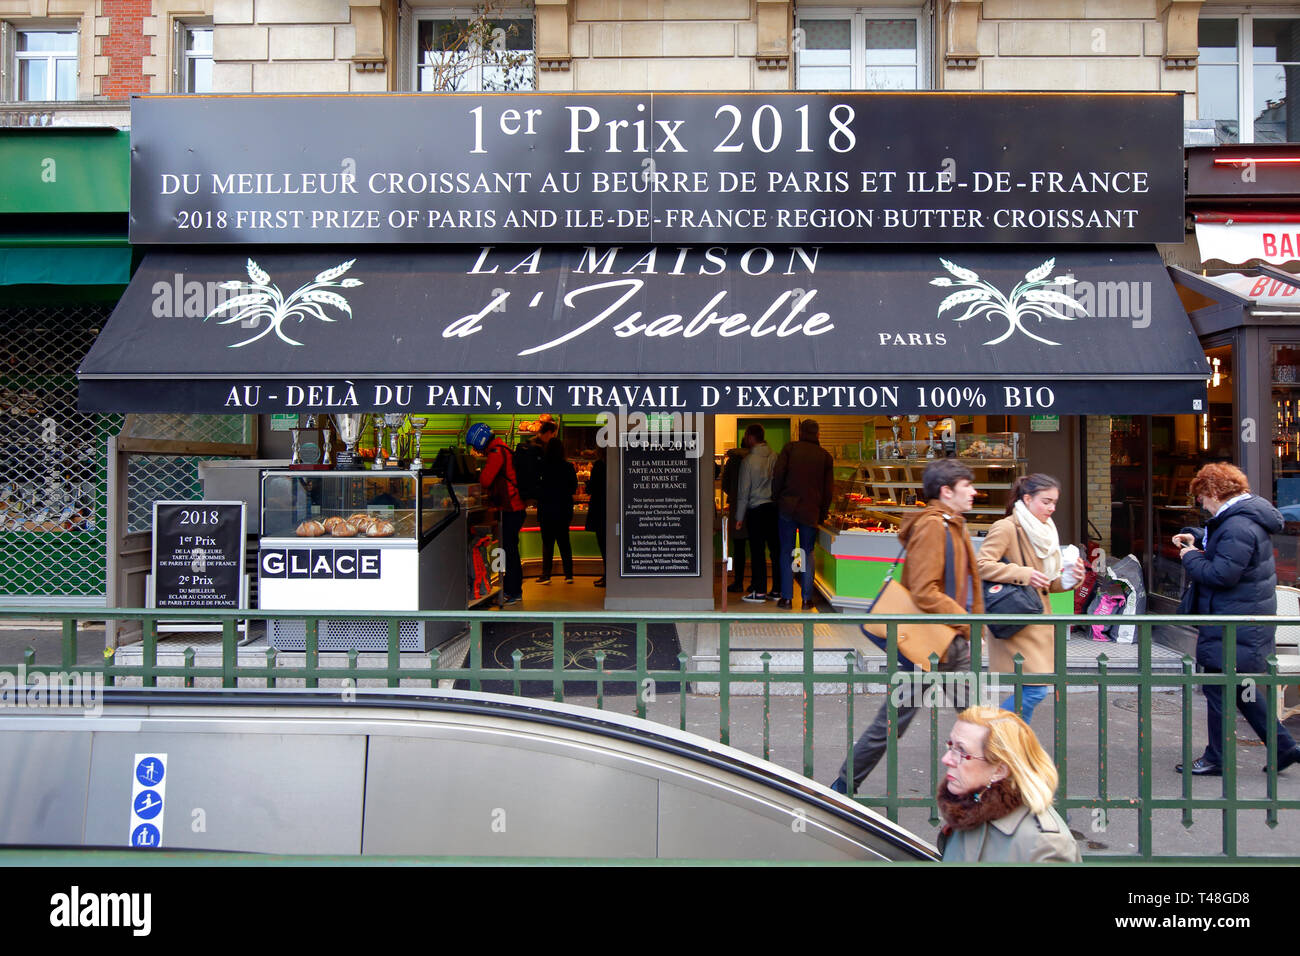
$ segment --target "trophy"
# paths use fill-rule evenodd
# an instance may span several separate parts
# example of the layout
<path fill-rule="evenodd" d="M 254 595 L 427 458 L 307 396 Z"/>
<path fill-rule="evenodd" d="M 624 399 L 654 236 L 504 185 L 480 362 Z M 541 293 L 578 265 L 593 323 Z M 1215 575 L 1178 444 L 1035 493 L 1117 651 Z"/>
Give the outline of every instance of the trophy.
<path fill-rule="evenodd" d="M 291 458 L 290 467 L 294 468 L 302 465 L 301 448 L 301 441 L 299 431 L 297 427 L 290 429 L 291 451 Z"/>
<path fill-rule="evenodd" d="M 321 464 L 323 469 L 329 469 L 333 467 L 331 458 L 332 454 L 332 443 L 333 439 L 330 419 L 326 415 L 323 427 L 323 432 L 321 444 Z"/>
<path fill-rule="evenodd" d="M 928 431 L 926 457 L 928 459 L 934 459 L 939 457 L 936 452 L 934 437 L 935 431 L 935 420 L 926 417 L 925 421 Z"/>
<path fill-rule="evenodd" d="M 384 460 L 383 437 L 383 416 L 376 414 L 372 416 L 374 432 L 375 455 L 373 465 L 373 470 L 383 470 L 385 466 Z"/>
<path fill-rule="evenodd" d="M 401 447 L 401 436 L 399 431 L 405 417 L 403 413 L 384 413 L 383 420 L 388 429 L 389 448 L 388 467 L 400 468 L 402 457 L 400 453 Z"/>
<path fill-rule="evenodd" d="M 337 455 L 337 467 L 341 470 L 350 470 L 355 468 L 355 447 L 361 433 L 364 416 L 358 412 L 347 414 L 336 414 L 332 416 L 335 425 L 341 438 L 345 444 L 345 451 Z"/>
<path fill-rule="evenodd" d="M 412 459 L 410 465 L 411 470 L 419 472 L 423 469 L 423 463 L 421 455 L 421 438 L 422 430 L 427 424 L 427 417 L 419 416 L 411 416 L 410 421 L 414 431 L 412 451 Z"/>
<path fill-rule="evenodd" d="M 908 415 L 907 419 L 911 426 L 911 437 L 908 457 L 916 457 L 916 446 L 917 424 L 921 419 L 921 415 Z"/>
<path fill-rule="evenodd" d="M 891 428 L 894 440 L 894 446 L 893 457 L 901 460 L 904 456 L 901 448 L 900 437 L 902 416 L 889 416 L 889 421 L 892 423 Z"/>

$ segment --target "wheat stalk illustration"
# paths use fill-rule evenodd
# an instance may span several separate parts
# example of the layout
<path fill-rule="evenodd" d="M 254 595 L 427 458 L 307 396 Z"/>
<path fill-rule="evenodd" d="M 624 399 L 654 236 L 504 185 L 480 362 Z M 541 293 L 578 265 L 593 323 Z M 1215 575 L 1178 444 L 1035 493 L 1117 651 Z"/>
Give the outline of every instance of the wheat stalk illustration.
<path fill-rule="evenodd" d="M 223 302 L 209 312 L 204 321 L 224 313 L 232 313 L 217 324 L 223 325 L 253 319 L 259 324 L 262 317 L 268 320 L 268 326 L 256 335 L 227 347 L 238 348 L 250 344 L 273 332 L 278 338 L 292 346 L 304 345 L 285 334 L 283 326 L 291 317 L 302 323 L 308 316 L 330 324 L 338 320 L 326 314 L 324 307 L 330 307 L 352 317 L 351 307 L 343 296 L 329 290 L 333 288 L 355 288 L 364 284 L 356 278 L 342 278 L 355 263 L 354 258 L 317 274 L 312 281 L 302 285 L 286 298 L 267 272 L 250 258 L 246 266 L 250 282 L 232 280 L 220 283 L 219 288 L 246 291 Z"/>
<path fill-rule="evenodd" d="M 1087 310 L 1074 298 L 1056 289 L 1043 288 L 1050 285 L 1069 286 L 1075 282 L 1074 276 L 1065 275 L 1049 278 L 1056 265 L 1054 256 L 1026 273 L 1024 280 L 1016 285 L 1009 296 L 1005 296 L 991 283 L 980 278 L 974 271 L 959 266 L 941 257 L 939 261 L 952 277 L 940 276 L 930 280 L 930 284 L 939 287 L 968 287 L 947 296 L 938 306 L 937 315 L 959 305 L 967 305 L 965 312 L 953 321 L 960 322 L 982 315 L 988 322 L 1000 313 L 1009 323 L 1006 332 L 982 344 L 997 345 L 1019 331 L 1039 342 L 1054 346 L 1061 344 L 1032 333 L 1021 323 L 1032 316 L 1041 323 L 1044 318 L 1055 318 L 1066 321 L 1073 321 L 1076 316 L 1064 314 L 1057 306 L 1066 306 L 1088 316 Z"/>

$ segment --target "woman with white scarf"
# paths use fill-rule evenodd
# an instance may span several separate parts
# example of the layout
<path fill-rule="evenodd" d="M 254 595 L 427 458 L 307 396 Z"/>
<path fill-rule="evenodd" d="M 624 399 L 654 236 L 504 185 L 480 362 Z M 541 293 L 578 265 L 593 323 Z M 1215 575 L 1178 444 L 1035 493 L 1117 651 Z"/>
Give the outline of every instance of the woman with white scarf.
<path fill-rule="evenodd" d="M 1012 487 L 1006 516 L 993 524 L 977 554 L 979 576 L 983 581 L 1030 586 L 1039 593 L 1045 615 L 1050 613 L 1049 592 L 1067 590 L 1062 584 L 1062 558 L 1058 532 L 1052 518 L 1060 496 L 1060 483 L 1054 478 L 1043 473 L 1020 477 Z M 1018 653 L 1024 657 L 1023 670 L 1025 674 L 1055 673 L 1054 628 L 1049 624 L 1027 626 L 1005 640 L 989 639 L 986 643 L 990 673 L 1014 673 L 1014 657 Z M 1036 707 L 1047 695 L 1048 685 L 1023 685 L 1023 718 L 1028 724 Z M 1075 580 L 1081 580 L 1086 570 L 1081 559 L 1077 560 L 1074 569 Z M 1001 705 L 1003 710 L 1014 710 L 1014 692 Z"/>

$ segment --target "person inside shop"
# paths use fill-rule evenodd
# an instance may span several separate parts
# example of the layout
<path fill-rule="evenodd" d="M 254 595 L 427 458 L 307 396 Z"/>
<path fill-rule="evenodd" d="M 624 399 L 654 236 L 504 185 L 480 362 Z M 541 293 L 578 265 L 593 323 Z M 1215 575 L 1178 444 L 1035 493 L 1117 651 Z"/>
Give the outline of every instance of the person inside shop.
<path fill-rule="evenodd" d="M 396 508 L 403 506 L 398 496 L 402 493 L 405 479 L 390 478 L 379 486 L 381 490 L 366 503 L 369 505 Z"/>
<path fill-rule="evenodd" d="M 778 456 L 773 470 L 772 493 L 778 509 L 781 591 L 778 607 L 784 609 L 792 608 L 794 547 L 797 535 L 801 558 L 801 605 L 804 610 L 813 609 L 815 600 L 813 581 L 813 553 L 818 525 L 826 521 L 833 494 L 833 459 L 819 444 L 819 424 L 814 420 L 806 419 L 799 422 L 799 439 L 786 445 Z"/>
<path fill-rule="evenodd" d="M 752 556 L 751 587 L 741 600 L 753 603 L 780 599 L 783 593 L 777 588 L 780 560 L 778 556 L 779 543 L 776 506 L 772 496 L 772 476 L 776 460 L 765 440 L 765 431 L 761 425 L 755 423 L 748 426 L 743 440 L 748 452 L 741 466 L 738 486 L 736 527 L 747 535 Z M 771 555 L 774 572 L 771 591 L 768 590 L 767 554 Z"/>
<path fill-rule="evenodd" d="M 566 583 L 574 583 L 573 560 L 569 530 L 573 518 L 574 506 L 573 497 L 577 490 L 576 470 L 567 458 L 563 443 L 558 437 L 552 437 L 547 444 L 542 462 L 538 509 L 542 551 L 541 556 L 541 576 L 536 580 L 538 584 L 549 585 L 555 548 L 558 543 Z"/>
<path fill-rule="evenodd" d="M 526 505 L 537 505 L 541 494 L 542 468 L 547 446 L 552 438 L 558 436 L 558 425 L 547 415 L 539 419 L 539 427 L 532 437 L 521 442 L 517 447 L 514 454 L 514 465 L 521 497 Z"/>
<path fill-rule="evenodd" d="M 1044 615 L 1051 613 L 1049 591 L 1065 591 L 1061 549 L 1058 532 L 1052 517 L 1059 501 L 1061 490 L 1058 480 L 1044 473 L 1019 477 L 1012 487 L 1005 516 L 991 526 L 977 555 L 979 576 L 982 581 L 1026 586 L 1035 590 L 1041 599 Z M 1055 673 L 1054 628 L 1051 624 L 1028 625 L 1005 640 L 993 640 L 988 643 L 989 667 L 992 673 L 1013 673 L 1016 653 L 1023 656 L 1023 672 L 1027 674 Z M 1031 722 L 1036 707 L 1047 695 L 1048 685 L 1030 684 L 1022 688 L 1023 720 Z M 1070 575 L 1073 581 L 1082 580 L 1087 571 L 1082 559 L 1076 559 Z M 1014 710 L 1013 693 L 1001 705 L 1004 710 Z"/>
<path fill-rule="evenodd" d="M 487 458 L 478 480 L 493 505 L 501 511 L 502 546 L 506 563 L 502 586 L 502 605 L 507 606 L 522 601 L 522 565 L 519 550 L 519 534 L 524 522 L 525 507 L 520 495 L 511 452 L 506 444 L 496 437 L 491 427 L 483 423 L 476 423 L 467 431 L 467 442 L 473 450 Z"/>
<path fill-rule="evenodd" d="M 1247 476 L 1238 468 L 1225 462 L 1203 466 L 1191 481 L 1190 492 L 1201 508 L 1212 515 L 1204 528 L 1186 528 L 1171 539 L 1177 545 L 1188 584 L 1178 612 L 1199 615 L 1274 616 L 1277 608 L 1274 548 L 1271 536 L 1283 531 L 1284 518 L 1270 502 L 1251 493 Z M 1190 765 L 1191 775 L 1221 776 L 1223 771 L 1223 685 L 1205 684 L 1207 741 L 1204 753 Z M 1236 666 L 1238 674 L 1267 673 L 1267 657 L 1275 653 L 1275 626 L 1256 624 L 1236 628 Z M 1235 687 L 1236 705 L 1261 741 L 1266 742 L 1271 716 L 1263 689 L 1241 680 Z M 1205 673 L 1218 674 L 1224 670 L 1223 626 L 1199 625 L 1195 658 Z M 1300 748 L 1283 724 L 1277 723 L 1277 767 L 1280 771 L 1300 761 Z M 1181 762 L 1175 769 L 1184 772 Z"/>
<path fill-rule="evenodd" d="M 922 491 L 928 504 L 923 511 L 905 516 L 899 526 L 898 541 L 907 550 L 900 583 L 907 589 L 920 612 L 953 618 L 960 615 L 984 613 L 983 596 L 977 577 L 977 562 L 964 517 L 973 507 L 976 492 L 971 469 L 958 459 L 939 459 L 928 463 L 922 474 Z M 840 793 L 854 793 L 885 753 L 890 733 L 889 704 L 887 699 L 851 751 L 852 789 L 848 787 L 850 760 L 846 759 L 830 788 Z M 970 671 L 970 625 L 951 622 L 957 631 L 939 663 L 938 671 L 957 672 Z M 901 739 L 918 711 L 917 697 L 923 692 L 906 680 L 898 686 L 896 738 Z M 900 653 L 897 664 L 900 672 L 914 672 L 915 665 Z M 954 696 L 956 707 L 965 706 L 960 682 Z"/>
<path fill-rule="evenodd" d="M 941 762 L 946 772 L 937 790 L 937 804 L 943 823 L 937 842 L 943 862 L 1081 862 L 1080 850 L 1068 826 L 1052 805 L 1059 780 L 1058 772 L 1032 730 L 1019 716 L 989 706 L 973 706 L 961 712 L 951 731 Z"/>
<path fill-rule="evenodd" d="M 591 467 L 586 487 L 589 498 L 585 529 L 594 534 L 601 559 L 602 573 L 594 582 L 594 587 L 606 587 L 606 557 L 605 542 L 606 520 L 606 452 L 604 446 L 598 446 L 595 451 L 595 458 Z"/>
<path fill-rule="evenodd" d="M 733 559 L 734 581 L 727 589 L 730 593 L 740 593 L 744 591 L 744 578 L 747 548 L 745 532 L 737 527 L 736 516 L 738 505 L 737 496 L 741 465 L 748 451 L 744 446 L 727 450 L 720 478 L 720 487 L 723 497 L 723 504 L 727 514 L 729 551 Z"/>

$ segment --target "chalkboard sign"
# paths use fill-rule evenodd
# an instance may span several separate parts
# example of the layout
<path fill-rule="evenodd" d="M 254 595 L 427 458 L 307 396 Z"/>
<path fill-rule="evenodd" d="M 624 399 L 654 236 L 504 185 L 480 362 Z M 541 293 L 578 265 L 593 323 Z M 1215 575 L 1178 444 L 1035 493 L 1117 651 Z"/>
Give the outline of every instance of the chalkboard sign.
<path fill-rule="evenodd" d="M 700 576 L 699 454 L 698 435 L 692 433 L 669 442 L 628 442 L 621 450 L 621 529 L 620 534 L 621 574 L 625 577 Z"/>
<path fill-rule="evenodd" d="M 152 569 L 155 608 L 218 609 L 239 607 L 245 568 L 245 503 L 225 501 L 159 501 L 154 504 Z"/>

